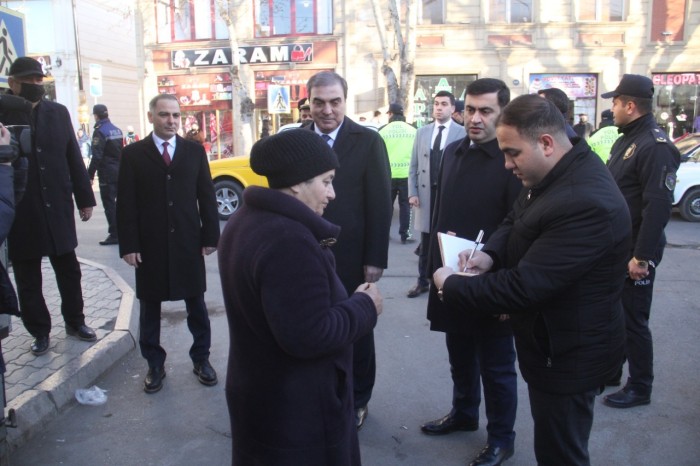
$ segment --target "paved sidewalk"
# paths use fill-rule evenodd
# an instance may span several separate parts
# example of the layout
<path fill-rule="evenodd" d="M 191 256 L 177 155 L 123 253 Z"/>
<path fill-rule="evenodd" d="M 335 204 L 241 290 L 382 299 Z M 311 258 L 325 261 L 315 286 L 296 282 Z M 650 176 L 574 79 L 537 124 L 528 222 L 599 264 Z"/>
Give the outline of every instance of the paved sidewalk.
<path fill-rule="evenodd" d="M 82 284 L 85 307 L 86 324 L 96 331 L 97 342 L 86 342 L 66 335 L 64 322 L 60 312 L 60 298 L 51 264 L 45 259 L 42 265 L 44 298 L 51 312 L 52 324 L 50 347 L 47 353 L 37 357 L 28 350 L 32 339 L 18 318 L 12 318 L 12 328 L 8 337 L 2 340 L 2 351 L 7 368 L 5 382 L 7 404 L 6 413 L 11 409 L 15 411 L 17 428 L 8 428 L 8 441 L 10 449 L 14 449 L 35 433 L 41 430 L 44 424 L 59 414 L 63 408 L 74 400 L 75 389 L 92 387 L 93 382 L 121 358 L 135 347 L 138 328 L 138 316 L 132 316 L 134 293 L 130 286 L 112 269 L 81 258 Z"/>

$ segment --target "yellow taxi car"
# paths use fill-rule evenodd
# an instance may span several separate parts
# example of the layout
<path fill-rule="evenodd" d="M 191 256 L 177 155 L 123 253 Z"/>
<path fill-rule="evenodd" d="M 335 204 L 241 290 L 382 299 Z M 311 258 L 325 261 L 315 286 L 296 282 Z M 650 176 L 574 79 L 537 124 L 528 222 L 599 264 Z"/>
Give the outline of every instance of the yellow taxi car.
<path fill-rule="evenodd" d="M 214 160 L 209 163 L 211 174 L 215 189 L 218 208 L 218 212 L 220 220 L 227 220 L 243 203 L 243 190 L 247 187 L 253 185 L 263 186 L 267 187 L 268 185 L 266 177 L 258 175 L 250 168 L 250 160 L 249 156 L 237 156 L 223 159 Z"/>
<path fill-rule="evenodd" d="M 225 221 L 243 205 L 243 190 L 247 187 L 252 185 L 268 187 L 267 179 L 253 172 L 250 166 L 250 156 L 237 156 L 233 157 L 209 161 L 210 170 L 215 189 L 219 216 L 220 220 Z M 279 132 L 300 128 L 301 123 L 291 123 L 280 127 Z M 370 129 L 377 130 L 375 126 L 367 124 Z"/>

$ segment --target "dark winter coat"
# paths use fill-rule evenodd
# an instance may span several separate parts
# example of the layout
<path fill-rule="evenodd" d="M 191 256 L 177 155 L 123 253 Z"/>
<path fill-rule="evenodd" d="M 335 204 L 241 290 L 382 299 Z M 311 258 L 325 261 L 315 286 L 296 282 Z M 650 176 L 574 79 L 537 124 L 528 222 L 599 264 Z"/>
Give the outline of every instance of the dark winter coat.
<path fill-rule="evenodd" d="M 496 139 L 482 145 L 472 144 L 468 137 L 447 146 L 444 151 L 434 209 L 434 215 L 429 253 L 428 272 L 429 277 L 443 265 L 436 233 L 454 232 L 457 236 L 473 240 L 477 237 L 479 230 L 484 230 L 484 244 L 510 211 L 518 194 L 522 189 L 522 184 L 514 174 L 505 168 L 505 159 Z M 485 314 L 454 311 L 439 300 L 435 287 L 430 288 L 427 316 L 431 323 L 431 330 L 472 335 L 511 335 L 510 322 L 500 322 L 496 314 Z"/>
<path fill-rule="evenodd" d="M 340 230 L 288 194 L 261 187 L 248 187 L 244 193 L 244 206 L 230 219 L 223 232 L 219 247 L 219 267 L 229 327 L 230 339 L 226 392 L 232 428 L 233 465 L 360 465 L 360 458 L 356 427 L 354 421 L 352 375 L 352 343 L 372 330 L 377 321 L 375 305 L 367 295 L 358 292 L 349 297 L 335 272 L 335 262 L 330 246 Z"/>
<path fill-rule="evenodd" d="M 92 155 L 88 168 L 88 174 L 92 180 L 97 172 L 99 175 L 101 183 L 116 183 L 119 169 L 119 162 L 121 152 L 124 142 L 122 131 L 112 123 L 108 117 L 100 120 L 95 124 L 91 147 Z"/>
<path fill-rule="evenodd" d="M 633 226 L 633 242 L 628 257 L 651 261 L 657 266 L 661 260 L 666 242 L 664 230 L 670 217 L 677 170 L 680 163 L 680 155 L 678 150 L 655 122 L 654 115 L 650 113 L 639 118 L 619 130 L 624 134 L 614 144 L 611 149 L 608 167 L 626 200 L 631 214 Z"/>
<path fill-rule="evenodd" d="M 336 198 L 325 211 L 323 217 L 342 228 L 333 252 L 336 258 L 337 272 L 348 292 L 354 291 L 364 280 L 364 266 L 369 265 L 381 268 L 387 268 L 389 236 L 392 213 L 390 192 L 391 186 L 391 175 L 388 157 L 385 145 L 380 135 L 375 131 L 365 128 L 346 117 L 333 144 L 333 149 L 338 157 L 340 165 L 336 172 L 333 182 Z M 313 130 L 313 124 L 308 127 Z"/>
<path fill-rule="evenodd" d="M 555 166 L 538 185 L 523 191 L 514 205 L 514 209 L 484 247 L 495 259 L 495 272 L 469 278 L 450 276 L 443 286 L 445 302 L 459 312 L 510 313 L 520 368 L 526 382 L 541 391 L 559 394 L 573 394 L 592 390 L 603 385 L 619 368 L 624 346 L 623 310 L 620 298 L 626 274 L 629 247 L 631 243 L 631 220 L 625 201 L 607 169 L 585 142 L 580 140 Z"/>
<path fill-rule="evenodd" d="M 151 135 L 123 148 L 119 174 L 117 202 L 117 222 L 120 256 L 140 251 L 142 262 L 136 270 L 136 293 L 138 298 L 153 301 L 179 300 L 202 295 L 206 289 L 205 268 L 202 247 L 216 247 L 219 237 L 219 225 L 216 200 L 206 154 L 202 146 L 178 137 L 172 163 L 167 167 Z"/>
<path fill-rule="evenodd" d="M 29 160 L 27 184 L 25 194 L 16 207 L 16 217 L 8 239 L 10 260 L 23 260 L 52 255 L 61 255 L 73 251 L 78 245 L 75 222 L 75 210 L 73 204 L 73 196 L 78 209 L 94 207 L 96 203 L 92 188 L 72 126 L 68 110 L 63 105 L 42 99 L 32 111 L 33 138 L 32 151 L 27 156 Z"/>
<path fill-rule="evenodd" d="M 9 232 L 13 222 L 15 213 L 14 197 L 13 166 L 0 165 L 0 245 L 4 242 Z M 10 314 L 19 316 L 19 310 L 17 296 L 5 267 L 3 263 L 0 263 L 0 314 Z M 0 146 L 1 153 L 15 149 L 10 146 Z M 0 372 L 4 374 L 4 364 Z M 2 356 L 0 350 L 0 360 Z"/>

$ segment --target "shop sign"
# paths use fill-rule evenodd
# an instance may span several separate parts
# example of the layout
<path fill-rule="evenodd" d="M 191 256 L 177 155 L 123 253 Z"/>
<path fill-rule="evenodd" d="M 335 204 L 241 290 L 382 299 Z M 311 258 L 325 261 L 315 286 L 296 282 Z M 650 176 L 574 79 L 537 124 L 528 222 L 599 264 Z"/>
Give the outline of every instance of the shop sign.
<path fill-rule="evenodd" d="M 313 43 L 298 43 L 296 44 L 288 44 L 264 46 L 243 46 L 238 48 L 238 58 L 239 64 L 283 63 L 313 62 Z M 183 50 L 171 50 L 171 69 L 186 69 L 192 67 L 213 67 L 231 65 L 232 61 L 231 48 L 214 48 Z"/>
<path fill-rule="evenodd" d="M 558 88 L 565 92 L 570 99 L 595 97 L 597 93 L 597 80 L 595 74 L 531 74 L 529 80 L 529 93 L 533 94 L 542 89 L 553 88 Z"/>
<path fill-rule="evenodd" d="M 652 79 L 654 85 L 700 85 L 700 73 L 661 73 L 657 74 L 653 74 Z"/>

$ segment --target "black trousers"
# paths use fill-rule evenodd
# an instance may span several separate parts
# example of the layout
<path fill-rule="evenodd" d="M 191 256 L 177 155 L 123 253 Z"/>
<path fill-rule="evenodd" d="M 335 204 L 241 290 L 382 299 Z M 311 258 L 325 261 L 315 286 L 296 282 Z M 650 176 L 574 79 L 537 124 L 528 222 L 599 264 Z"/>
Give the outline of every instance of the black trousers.
<path fill-rule="evenodd" d="M 103 176 L 100 173 L 99 180 L 99 184 L 101 200 L 105 211 L 105 215 L 108 223 L 108 234 L 117 238 L 116 213 L 117 183 L 113 176 Z"/>
<path fill-rule="evenodd" d="M 547 393 L 528 386 L 531 410 L 535 430 L 534 434 L 535 452 L 538 466 L 590 466 L 590 459 L 588 449 L 588 444 L 593 421 L 594 403 L 595 397 L 602 391 L 598 389 L 570 395 L 562 395 Z"/>
<path fill-rule="evenodd" d="M 478 420 L 482 383 L 485 401 L 485 411 L 487 419 L 488 444 L 504 448 L 513 447 L 515 437 L 514 426 L 517 408 L 517 374 L 515 370 L 516 355 L 512 336 L 498 336 L 466 335 L 446 332 L 446 340 L 453 383 L 453 406 L 451 414 L 461 420 Z"/>
<path fill-rule="evenodd" d="M 23 324 L 29 333 L 35 337 L 49 336 L 52 326 L 51 317 L 43 295 L 42 288 L 43 279 L 41 269 L 42 257 L 26 260 L 13 260 L 12 264 L 14 272 Z M 85 324 L 85 317 L 83 311 L 84 305 L 81 286 L 81 269 L 75 251 L 57 256 L 48 256 L 54 271 L 58 288 L 61 298 L 61 311 L 65 324 L 75 328 Z"/>
<path fill-rule="evenodd" d="M 649 274 L 645 279 L 639 280 L 626 279 L 623 287 L 622 300 L 625 316 L 626 340 L 625 353 L 629 367 L 629 376 L 627 385 L 642 393 L 651 394 L 653 379 L 653 351 L 652 336 L 649 327 L 649 321 L 652 302 L 653 288 L 655 277 L 655 267 L 649 266 Z"/>
<path fill-rule="evenodd" d="M 408 178 L 392 178 L 391 183 L 391 191 L 392 207 L 398 195 L 399 203 L 399 235 L 403 238 L 409 237 L 410 210 L 410 206 L 408 202 Z"/>
<path fill-rule="evenodd" d="M 142 356 L 147 360 L 149 367 L 159 367 L 164 365 L 167 353 L 160 344 L 160 337 L 161 301 L 149 301 L 140 299 L 140 322 L 139 343 Z M 189 352 L 190 358 L 196 363 L 209 359 L 211 340 L 211 332 L 208 314 L 203 295 L 199 296 L 185 299 L 188 328 L 194 340 Z"/>
<path fill-rule="evenodd" d="M 428 286 L 432 277 L 428 277 L 427 265 L 428 259 L 428 254 L 430 238 L 430 233 L 421 233 L 421 242 L 419 246 L 418 263 L 418 284 L 421 286 Z"/>
<path fill-rule="evenodd" d="M 367 405 L 371 397 L 376 377 L 376 361 L 374 337 L 373 330 L 353 344 L 353 372 L 354 406 L 357 409 Z"/>

